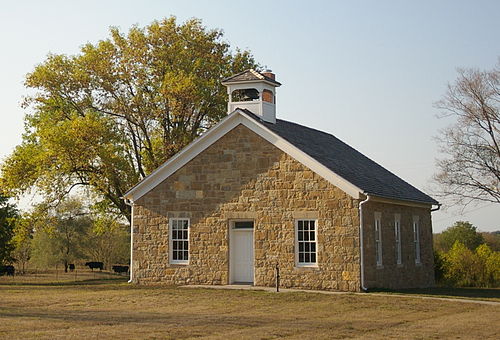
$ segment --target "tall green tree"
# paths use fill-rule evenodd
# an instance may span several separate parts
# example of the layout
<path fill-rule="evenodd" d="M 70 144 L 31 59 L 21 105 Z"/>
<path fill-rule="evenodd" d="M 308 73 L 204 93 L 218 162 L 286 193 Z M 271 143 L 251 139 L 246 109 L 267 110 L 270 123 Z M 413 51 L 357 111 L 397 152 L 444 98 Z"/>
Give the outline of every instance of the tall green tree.
<path fill-rule="evenodd" d="M 102 214 L 93 217 L 92 228 L 87 233 L 82 243 L 84 245 L 86 257 L 90 260 L 103 262 L 106 269 L 111 269 L 113 264 L 129 264 L 130 260 L 130 228 L 119 221 L 116 217 Z"/>
<path fill-rule="evenodd" d="M 473 251 L 480 245 L 484 243 L 484 240 L 482 234 L 476 231 L 478 229 L 469 222 L 463 221 L 457 221 L 450 227 L 446 229 L 440 234 L 434 235 L 434 245 L 436 250 L 443 251 L 449 251 L 452 247 L 457 241 L 467 248 Z"/>
<path fill-rule="evenodd" d="M 224 41 L 222 31 L 206 29 L 197 18 L 179 24 L 171 17 L 142 28 L 133 26 L 125 35 L 116 28 L 110 29 L 110 37 L 95 44 L 85 44 L 79 54 L 72 56 L 51 54 L 27 76 L 25 84 L 33 94 L 27 98 L 24 105 L 31 110 L 25 119 L 26 130 L 22 142 L 3 164 L 1 183 L 12 195 L 20 195 L 34 188 L 52 200 L 61 199 L 76 186 L 85 186 L 103 202 L 113 207 L 123 216 L 130 218 L 129 208 L 120 198 L 127 190 L 178 151 L 222 118 L 226 112 L 226 94 L 220 83 L 221 78 L 257 65 L 249 51 L 231 50 L 230 45 Z"/>
<path fill-rule="evenodd" d="M 481 234 L 486 244 L 494 251 L 500 251 L 500 232 L 498 231 L 496 232 L 481 232 Z"/>
<path fill-rule="evenodd" d="M 14 247 L 12 255 L 18 267 L 18 271 L 23 274 L 25 273 L 27 265 L 31 257 L 32 247 L 32 240 L 34 229 L 36 223 L 36 219 L 33 214 L 29 214 L 25 213 L 20 216 L 17 220 L 14 229 L 14 235 L 12 239 L 11 243 Z"/>
<path fill-rule="evenodd" d="M 14 245 L 12 244 L 11 240 L 14 235 L 14 229 L 17 219 L 19 215 L 18 211 L 15 206 L 8 202 L 8 197 L 0 195 L 0 265 L 13 261 L 11 254 L 14 249 Z"/>
<path fill-rule="evenodd" d="M 40 266 L 45 266 L 62 264 L 65 271 L 67 273 L 69 264 L 75 260 L 84 258 L 84 241 L 88 232 L 92 227 L 92 221 L 87 210 L 83 205 L 81 201 L 75 198 L 70 198 L 63 201 L 54 209 L 39 209 L 46 213 L 44 219 L 39 219 L 36 227 L 37 229 L 33 241 L 33 252 L 34 262 Z"/>

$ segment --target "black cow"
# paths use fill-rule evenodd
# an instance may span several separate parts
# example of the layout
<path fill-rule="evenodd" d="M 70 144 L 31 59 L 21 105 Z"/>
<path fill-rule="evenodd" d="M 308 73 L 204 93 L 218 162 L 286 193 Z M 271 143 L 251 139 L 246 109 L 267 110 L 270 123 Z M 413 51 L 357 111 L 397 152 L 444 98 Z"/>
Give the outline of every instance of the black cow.
<path fill-rule="evenodd" d="M 15 272 L 15 267 L 11 265 L 7 265 L 3 266 L 0 266 L 0 276 L 1 276 L 5 274 L 9 276 L 14 276 Z"/>
<path fill-rule="evenodd" d="M 75 269 L 75 264 L 69 264 L 68 267 L 69 265 L 69 269 L 72 273 Z"/>
<path fill-rule="evenodd" d="M 121 265 L 113 265 L 112 268 L 114 272 L 119 273 L 127 273 L 129 269 L 129 266 Z"/>
<path fill-rule="evenodd" d="M 104 268 L 103 263 L 104 262 L 86 262 L 85 265 L 89 267 L 91 270 L 99 268 L 99 270 L 102 270 Z"/>

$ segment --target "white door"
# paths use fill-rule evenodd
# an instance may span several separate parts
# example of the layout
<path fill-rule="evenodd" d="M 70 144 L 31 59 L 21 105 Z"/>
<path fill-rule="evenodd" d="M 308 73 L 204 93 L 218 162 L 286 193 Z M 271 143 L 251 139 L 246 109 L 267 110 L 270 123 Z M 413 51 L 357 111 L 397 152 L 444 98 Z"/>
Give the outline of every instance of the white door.
<path fill-rule="evenodd" d="M 254 258 L 253 233 L 253 228 L 237 229 L 233 225 L 232 231 L 231 253 L 231 257 L 232 283 L 253 283 L 254 279 L 254 270 L 253 266 Z"/>

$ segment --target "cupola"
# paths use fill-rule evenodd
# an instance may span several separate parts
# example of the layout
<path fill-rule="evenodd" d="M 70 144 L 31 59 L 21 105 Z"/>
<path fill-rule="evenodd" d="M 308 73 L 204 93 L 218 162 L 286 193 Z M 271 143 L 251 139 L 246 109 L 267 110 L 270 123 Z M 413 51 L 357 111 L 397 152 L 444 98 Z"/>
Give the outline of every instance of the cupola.
<path fill-rule="evenodd" d="M 266 122 L 272 123 L 276 123 L 276 90 L 281 84 L 275 80 L 275 74 L 270 70 L 259 72 L 253 69 L 250 69 L 227 78 L 222 81 L 222 84 L 226 86 L 229 97 L 228 106 L 228 114 L 239 108 L 248 110 Z"/>

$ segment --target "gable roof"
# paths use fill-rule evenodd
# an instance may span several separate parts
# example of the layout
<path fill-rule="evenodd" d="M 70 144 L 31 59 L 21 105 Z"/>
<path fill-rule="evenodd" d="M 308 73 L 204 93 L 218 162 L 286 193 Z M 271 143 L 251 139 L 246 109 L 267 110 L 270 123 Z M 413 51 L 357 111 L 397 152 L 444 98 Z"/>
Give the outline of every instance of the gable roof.
<path fill-rule="evenodd" d="M 378 197 L 412 202 L 436 206 L 438 202 L 330 134 L 287 121 L 277 119 L 275 124 L 264 122 L 257 116 L 245 109 L 237 109 L 154 171 L 126 193 L 123 198 L 134 201 L 138 199 L 155 187 L 172 174 L 239 124 L 244 125 L 351 196 L 358 199 L 363 195 L 373 195 Z"/>
<path fill-rule="evenodd" d="M 243 110 L 248 115 L 316 160 L 346 180 L 362 190 L 366 194 L 387 198 L 432 204 L 437 206 L 438 202 L 405 181 L 340 140 L 333 135 L 288 121 L 277 119 L 275 124 L 265 122 L 247 110 Z"/>
<path fill-rule="evenodd" d="M 278 86 L 282 85 L 281 84 L 275 80 L 253 69 L 249 69 L 229 77 L 222 80 L 222 84 L 234 83 L 249 82 L 255 81 L 264 80 Z"/>

